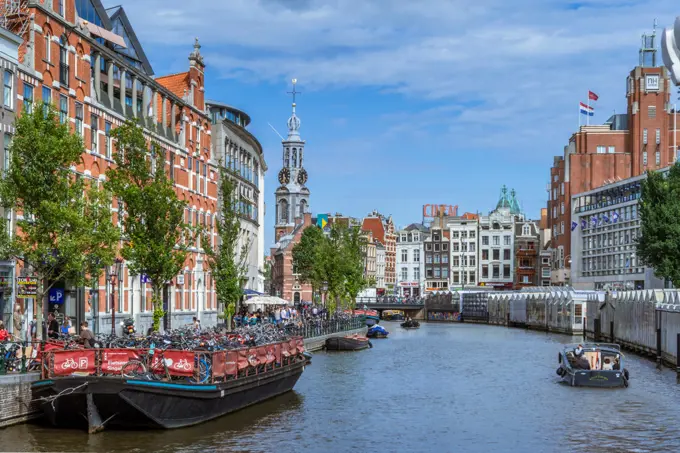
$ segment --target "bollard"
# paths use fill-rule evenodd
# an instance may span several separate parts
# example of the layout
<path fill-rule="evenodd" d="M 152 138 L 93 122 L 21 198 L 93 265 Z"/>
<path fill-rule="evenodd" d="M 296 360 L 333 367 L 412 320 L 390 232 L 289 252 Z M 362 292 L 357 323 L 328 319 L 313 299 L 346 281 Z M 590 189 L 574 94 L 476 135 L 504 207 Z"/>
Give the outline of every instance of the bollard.
<path fill-rule="evenodd" d="M 676 379 L 679 384 L 680 382 L 680 333 L 678 333 L 676 337 Z"/>
<path fill-rule="evenodd" d="M 614 321 L 610 321 L 610 333 L 611 343 L 615 343 L 614 326 Z"/>
<path fill-rule="evenodd" d="M 587 339 L 587 319 L 585 316 L 583 319 L 583 333 L 582 333 L 584 343 Z"/>
<path fill-rule="evenodd" d="M 26 342 L 23 342 L 22 347 L 21 369 L 21 373 L 24 374 L 27 372 L 26 361 Z"/>
<path fill-rule="evenodd" d="M 510 313 L 506 313 L 506 326 L 509 327 L 510 327 Z"/>
<path fill-rule="evenodd" d="M 656 350 L 657 358 L 656 356 L 657 364 L 657 369 L 661 370 L 662 364 L 662 348 L 661 333 L 661 329 L 657 327 L 656 334 Z"/>

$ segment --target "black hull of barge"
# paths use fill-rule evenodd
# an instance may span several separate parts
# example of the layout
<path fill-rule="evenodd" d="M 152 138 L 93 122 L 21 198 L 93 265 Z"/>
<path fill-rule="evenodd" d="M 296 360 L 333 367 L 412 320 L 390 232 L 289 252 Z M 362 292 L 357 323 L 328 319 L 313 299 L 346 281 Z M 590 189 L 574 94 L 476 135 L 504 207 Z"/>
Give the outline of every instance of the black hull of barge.
<path fill-rule="evenodd" d="M 47 419 L 53 426 L 61 428 L 82 428 L 93 432 L 92 417 L 88 420 L 88 397 L 98 412 L 97 419 L 103 422 L 103 429 L 137 430 L 142 429 L 174 429 L 198 424 L 217 418 L 290 391 L 294 386 L 303 372 L 306 361 L 301 361 L 284 368 L 221 383 L 197 385 L 105 377 L 67 377 L 38 381 L 33 384 L 33 398 L 49 397 L 69 389 L 82 386 L 70 394 L 64 394 L 52 402 L 42 403 L 42 409 Z"/>
<path fill-rule="evenodd" d="M 335 337 L 331 338 L 328 338 L 325 343 L 326 350 L 333 351 L 354 351 L 366 349 L 368 348 L 370 343 L 368 339 L 358 339 L 343 337 Z"/>

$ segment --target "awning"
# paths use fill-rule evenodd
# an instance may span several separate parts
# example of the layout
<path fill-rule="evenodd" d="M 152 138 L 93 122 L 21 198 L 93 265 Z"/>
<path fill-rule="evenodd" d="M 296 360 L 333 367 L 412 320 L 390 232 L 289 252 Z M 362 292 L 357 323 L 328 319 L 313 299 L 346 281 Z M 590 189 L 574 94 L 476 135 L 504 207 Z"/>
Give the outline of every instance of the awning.
<path fill-rule="evenodd" d="M 244 289 L 243 292 L 244 295 L 249 296 L 263 295 L 263 293 L 258 292 L 251 289 Z"/>
<path fill-rule="evenodd" d="M 292 305 L 294 304 L 278 297 L 272 296 L 266 296 L 262 295 L 260 296 L 256 296 L 249 299 L 244 302 L 247 305 Z"/>
<path fill-rule="evenodd" d="M 94 24 L 80 18 L 80 23 L 84 25 L 88 30 L 92 34 L 96 36 L 100 37 L 110 42 L 123 48 L 127 48 L 127 45 L 122 37 Z"/>

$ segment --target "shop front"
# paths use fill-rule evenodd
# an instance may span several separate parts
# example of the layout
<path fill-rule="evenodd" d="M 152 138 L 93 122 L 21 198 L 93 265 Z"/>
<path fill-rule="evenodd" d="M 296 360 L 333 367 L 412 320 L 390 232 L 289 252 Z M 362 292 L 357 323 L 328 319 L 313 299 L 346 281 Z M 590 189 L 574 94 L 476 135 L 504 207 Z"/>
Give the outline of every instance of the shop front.
<path fill-rule="evenodd" d="M 418 297 L 421 295 L 420 286 L 420 282 L 399 282 L 400 294 L 401 297 Z"/>

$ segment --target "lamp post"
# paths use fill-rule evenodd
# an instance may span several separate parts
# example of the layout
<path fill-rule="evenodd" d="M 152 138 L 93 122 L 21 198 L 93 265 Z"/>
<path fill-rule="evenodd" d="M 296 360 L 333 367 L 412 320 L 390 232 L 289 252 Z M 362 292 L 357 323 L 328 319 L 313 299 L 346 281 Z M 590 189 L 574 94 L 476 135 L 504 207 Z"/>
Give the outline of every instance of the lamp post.
<path fill-rule="evenodd" d="M 122 280 L 122 259 L 116 258 L 115 262 L 113 266 L 108 266 L 108 272 L 107 272 L 111 286 L 111 306 L 112 316 L 111 333 L 114 337 L 116 335 L 115 328 L 115 312 L 116 308 L 115 299 L 115 288 L 117 281 Z"/>

